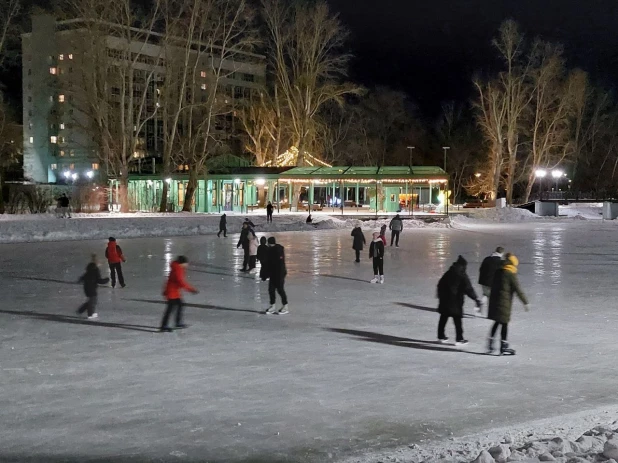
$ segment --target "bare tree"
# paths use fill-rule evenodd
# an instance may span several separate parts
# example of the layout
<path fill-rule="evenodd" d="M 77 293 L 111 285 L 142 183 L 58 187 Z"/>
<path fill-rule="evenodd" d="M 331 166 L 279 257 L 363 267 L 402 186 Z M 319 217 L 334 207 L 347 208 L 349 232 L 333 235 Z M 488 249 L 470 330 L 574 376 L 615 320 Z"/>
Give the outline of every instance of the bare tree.
<path fill-rule="evenodd" d="M 7 41 L 11 34 L 11 29 L 21 9 L 21 0 L 0 0 L 0 66 L 4 63 L 5 55 L 5 48 Z"/>
<path fill-rule="evenodd" d="M 147 14 L 136 8 L 130 0 L 112 0 L 105 2 L 94 0 L 71 0 L 70 6 L 73 12 L 83 20 L 83 26 L 89 41 L 87 50 L 82 43 L 80 57 L 80 84 L 76 100 L 82 101 L 74 108 L 82 114 L 97 146 L 97 151 L 108 176 L 117 178 L 120 184 L 118 201 L 123 211 L 129 210 L 128 191 L 128 179 L 130 164 L 133 159 L 143 157 L 146 150 L 146 125 L 155 118 L 159 109 L 158 86 L 162 80 L 164 48 L 153 44 L 161 36 L 154 31 L 161 18 L 161 0 L 155 0 Z M 77 118 L 77 123 L 84 123 Z"/>
<path fill-rule="evenodd" d="M 0 215 L 5 212 L 3 192 L 5 181 L 6 170 L 17 162 L 19 156 L 22 152 L 22 133 L 20 125 L 15 122 L 15 118 L 3 100 L 0 93 Z"/>

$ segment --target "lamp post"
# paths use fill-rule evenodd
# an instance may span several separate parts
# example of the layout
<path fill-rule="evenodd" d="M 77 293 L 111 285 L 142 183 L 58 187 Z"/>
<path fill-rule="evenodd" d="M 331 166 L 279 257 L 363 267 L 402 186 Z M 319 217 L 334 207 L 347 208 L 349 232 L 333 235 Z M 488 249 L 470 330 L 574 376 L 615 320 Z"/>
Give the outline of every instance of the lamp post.
<path fill-rule="evenodd" d="M 415 150 L 415 146 L 408 146 L 407 148 L 409 151 L 409 165 L 410 167 L 412 166 L 413 152 L 414 148 Z"/>
<path fill-rule="evenodd" d="M 444 153 L 444 170 L 446 175 L 449 175 L 446 173 L 447 165 L 447 152 L 450 148 L 449 146 L 445 146 L 443 147 Z M 448 179 L 445 185 L 445 197 L 446 211 L 448 217 Z"/>
<path fill-rule="evenodd" d="M 560 178 L 564 175 L 564 172 L 562 170 L 556 169 L 552 171 L 552 176 L 555 180 L 555 185 L 556 193 L 558 190 L 558 182 Z"/>
<path fill-rule="evenodd" d="M 542 201 L 542 197 L 543 189 L 542 191 L 543 185 L 543 180 L 547 175 L 547 171 L 544 169 L 539 168 L 535 170 L 535 178 L 539 178 L 540 180 L 540 198 Z"/>
<path fill-rule="evenodd" d="M 444 153 L 444 170 L 446 173 L 447 163 L 447 151 L 451 149 L 449 146 L 445 146 L 443 147 Z"/>

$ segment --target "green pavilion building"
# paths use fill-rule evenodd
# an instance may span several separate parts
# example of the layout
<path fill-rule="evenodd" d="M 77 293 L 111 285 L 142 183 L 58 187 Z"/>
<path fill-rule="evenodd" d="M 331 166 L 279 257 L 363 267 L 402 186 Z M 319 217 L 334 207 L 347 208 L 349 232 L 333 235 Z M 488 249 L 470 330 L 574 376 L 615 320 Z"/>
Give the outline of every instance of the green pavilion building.
<path fill-rule="evenodd" d="M 300 191 L 298 210 L 313 211 L 365 212 L 370 213 L 420 210 L 430 211 L 443 202 L 448 186 L 448 175 L 440 167 L 416 166 L 356 167 L 352 166 L 314 167 L 261 167 L 238 166 L 216 168 L 199 180 L 192 206 L 193 211 L 206 213 L 237 212 L 248 212 L 266 206 L 269 201 L 279 210 L 291 210 L 294 196 Z M 182 209 L 188 180 L 188 173 L 176 173 L 163 180 L 160 175 L 132 174 L 129 180 L 129 197 L 132 209 L 138 211 L 158 211 L 164 181 L 169 185 L 168 211 L 178 211 Z M 118 183 L 112 179 L 110 191 L 112 204 Z"/>

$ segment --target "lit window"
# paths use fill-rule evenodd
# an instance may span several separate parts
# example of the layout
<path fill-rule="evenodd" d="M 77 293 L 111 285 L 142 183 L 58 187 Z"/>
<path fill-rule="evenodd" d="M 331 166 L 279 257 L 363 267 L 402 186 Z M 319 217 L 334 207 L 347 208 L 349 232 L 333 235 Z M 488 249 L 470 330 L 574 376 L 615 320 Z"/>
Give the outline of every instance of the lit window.
<path fill-rule="evenodd" d="M 29 137 L 29 141 L 31 144 L 34 143 L 34 137 L 30 136 L 32 137 Z"/>
<path fill-rule="evenodd" d="M 92 163 L 92 170 L 99 170 L 99 163 Z"/>
<path fill-rule="evenodd" d="M 50 74 L 55 75 L 57 74 L 57 68 L 55 67 L 50 67 L 49 70 Z"/>
<path fill-rule="evenodd" d="M 63 157 L 65 156 L 65 152 L 64 150 L 60 150 L 59 155 L 61 156 L 59 157 Z"/>
<path fill-rule="evenodd" d="M 202 90 L 206 90 L 206 84 L 201 84 L 201 88 Z"/>
<path fill-rule="evenodd" d="M 68 54 L 68 58 L 69 60 L 73 60 L 73 54 Z"/>
<path fill-rule="evenodd" d="M 64 60 L 64 55 L 62 54 L 60 54 L 58 58 L 60 61 Z"/>
<path fill-rule="evenodd" d="M 50 166 L 51 170 L 57 170 L 58 167 L 57 164 L 53 163 L 55 164 L 51 164 Z"/>
<path fill-rule="evenodd" d="M 69 164 L 69 168 L 70 170 L 74 170 L 75 168 L 75 164 L 71 163 L 73 164 Z"/>
<path fill-rule="evenodd" d="M 206 71 L 201 71 L 200 74 L 201 77 L 204 78 L 206 77 Z"/>
<path fill-rule="evenodd" d="M 58 139 L 58 137 L 56 136 L 51 136 L 50 138 L 50 142 L 54 144 L 57 143 Z"/>
<path fill-rule="evenodd" d="M 59 130 L 63 130 L 65 129 L 65 125 L 64 123 L 60 123 L 59 128 L 61 129 Z"/>
<path fill-rule="evenodd" d="M 69 151 L 69 155 L 70 157 L 74 157 L 75 156 L 75 152 L 74 149 L 70 149 Z"/>
<path fill-rule="evenodd" d="M 60 94 L 59 96 L 58 94 L 58 100 L 61 104 L 62 103 L 65 101 L 65 96 L 64 94 Z"/>

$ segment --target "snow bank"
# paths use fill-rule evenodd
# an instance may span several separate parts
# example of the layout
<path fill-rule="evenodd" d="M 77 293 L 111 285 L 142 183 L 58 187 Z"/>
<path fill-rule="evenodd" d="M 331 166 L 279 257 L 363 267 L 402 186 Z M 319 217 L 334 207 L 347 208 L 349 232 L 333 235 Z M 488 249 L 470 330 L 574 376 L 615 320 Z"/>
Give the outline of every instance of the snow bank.
<path fill-rule="evenodd" d="M 581 220 L 591 220 L 602 219 L 602 211 L 603 203 L 593 203 L 585 204 L 581 203 L 579 204 L 571 204 L 559 207 L 559 215 Z"/>
<path fill-rule="evenodd" d="M 20 215 L 0 215 L 0 243 L 82 240 L 95 239 L 105 239 L 110 236 L 127 238 L 148 237 L 208 235 L 218 232 L 220 215 L 214 215 L 187 213 L 138 213 L 124 214 L 102 213 L 100 214 L 73 214 L 72 219 L 58 219 L 52 214 Z M 359 223 L 365 229 L 379 229 L 382 224 L 388 224 L 389 220 L 374 220 L 363 222 L 356 219 L 347 219 L 324 215 L 314 215 L 312 224 L 305 224 L 306 214 L 287 214 L 275 216 L 273 223 L 267 223 L 264 216 L 249 216 L 255 224 L 255 233 L 271 233 L 276 232 L 344 229 L 351 229 Z M 227 222 L 228 233 L 239 233 L 246 215 L 228 215 Z M 446 227 L 444 223 L 427 224 L 418 220 L 405 220 L 403 228 Z"/>

